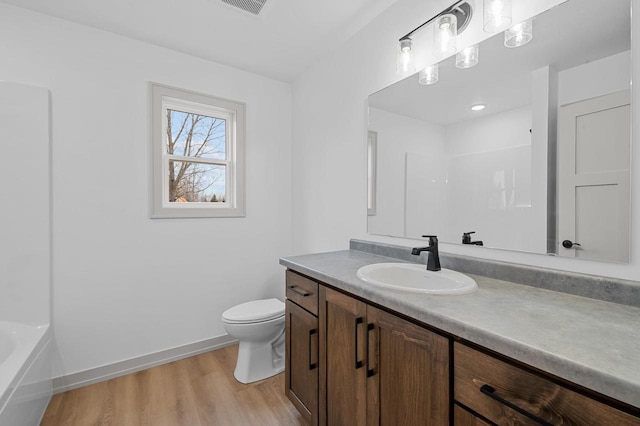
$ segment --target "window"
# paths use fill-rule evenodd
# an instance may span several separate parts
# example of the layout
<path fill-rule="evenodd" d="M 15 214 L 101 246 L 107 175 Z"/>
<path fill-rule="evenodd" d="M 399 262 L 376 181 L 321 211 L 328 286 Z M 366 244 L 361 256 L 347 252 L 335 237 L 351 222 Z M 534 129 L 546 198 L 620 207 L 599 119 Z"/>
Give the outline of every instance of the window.
<path fill-rule="evenodd" d="M 152 83 L 152 125 L 153 185 L 152 218 L 191 217 L 244 217 L 244 152 L 245 104 Z"/>

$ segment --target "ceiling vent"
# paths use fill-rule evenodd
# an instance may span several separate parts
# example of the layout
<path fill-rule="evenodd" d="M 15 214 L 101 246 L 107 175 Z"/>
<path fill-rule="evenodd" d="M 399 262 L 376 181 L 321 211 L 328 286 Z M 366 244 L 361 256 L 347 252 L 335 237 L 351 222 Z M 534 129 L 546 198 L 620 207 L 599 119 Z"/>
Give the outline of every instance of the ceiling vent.
<path fill-rule="evenodd" d="M 264 6 L 267 0 L 222 0 L 223 3 L 236 7 L 244 11 L 252 14 L 257 16 L 260 12 Z"/>

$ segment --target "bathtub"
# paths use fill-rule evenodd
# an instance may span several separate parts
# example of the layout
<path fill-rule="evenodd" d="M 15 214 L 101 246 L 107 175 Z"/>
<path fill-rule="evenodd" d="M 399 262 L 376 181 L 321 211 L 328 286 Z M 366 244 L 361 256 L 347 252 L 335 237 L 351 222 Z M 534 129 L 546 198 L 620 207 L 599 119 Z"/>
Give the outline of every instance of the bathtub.
<path fill-rule="evenodd" d="M 0 425 L 25 426 L 38 425 L 51 397 L 51 332 L 48 325 L 36 326 L 0 321 Z"/>

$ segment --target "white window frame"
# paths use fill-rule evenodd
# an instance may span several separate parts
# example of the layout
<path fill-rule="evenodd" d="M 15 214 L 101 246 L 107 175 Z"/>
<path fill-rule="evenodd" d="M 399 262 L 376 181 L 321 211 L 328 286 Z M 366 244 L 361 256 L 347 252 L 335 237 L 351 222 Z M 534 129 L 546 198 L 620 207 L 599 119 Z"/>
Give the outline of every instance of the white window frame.
<path fill-rule="evenodd" d="M 151 102 L 151 113 L 152 189 L 151 218 L 158 218 L 241 217 L 245 217 L 244 164 L 245 117 L 246 104 L 239 102 L 220 98 L 150 82 Z M 226 133 L 226 160 L 197 157 L 189 157 L 167 154 L 167 109 L 195 113 L 227 120 Z M 226 187 L 225 202 L 195 202 L 183 203 L 169 202 L 169 160 L 225 166 L 225 183 Z"/>

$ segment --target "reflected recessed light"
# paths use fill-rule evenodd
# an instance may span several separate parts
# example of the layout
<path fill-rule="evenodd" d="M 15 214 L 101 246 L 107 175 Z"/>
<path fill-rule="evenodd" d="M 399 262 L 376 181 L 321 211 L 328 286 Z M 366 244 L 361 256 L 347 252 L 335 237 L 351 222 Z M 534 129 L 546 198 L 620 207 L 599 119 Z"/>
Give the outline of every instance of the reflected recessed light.
<path fill-rule="evenodd" d="M 486 105 L 484 104 L 477 104 L 470 107 L 470 109 L 474 111 L 480 111 L 484 109 L 485 109 Z"/>

